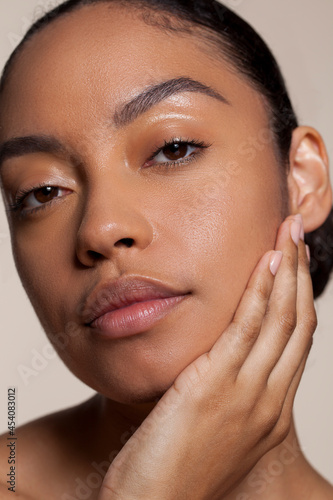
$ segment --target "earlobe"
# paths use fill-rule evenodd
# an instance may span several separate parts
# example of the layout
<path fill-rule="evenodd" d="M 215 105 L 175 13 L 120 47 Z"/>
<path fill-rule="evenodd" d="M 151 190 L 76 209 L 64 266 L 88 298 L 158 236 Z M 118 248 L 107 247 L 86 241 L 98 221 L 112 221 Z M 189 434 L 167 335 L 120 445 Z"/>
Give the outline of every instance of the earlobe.
<path fill-rule="evenodd" d="M 290 209 L 291 213 L 301 213 L 303 217 L 305 232 L 312 232 L 324 223 L 332 209 L 332 190 L 330 182 L 328 157 L 323 140 L 318 132 L 314 129 L 310 127 L 299 127 L 293 131 L 292 142 L 290 152 L 290 171 L 288 175 L 288 182 Z"/>

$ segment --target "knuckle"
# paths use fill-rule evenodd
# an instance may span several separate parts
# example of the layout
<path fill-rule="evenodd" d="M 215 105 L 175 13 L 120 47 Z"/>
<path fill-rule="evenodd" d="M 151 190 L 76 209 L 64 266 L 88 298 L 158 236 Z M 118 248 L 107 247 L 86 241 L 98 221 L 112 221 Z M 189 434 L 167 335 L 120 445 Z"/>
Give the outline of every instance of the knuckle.
<path fill-rule="evenodd" d="M 239 332 L 242 339 L 242 341 L 249 342 L 253 342 L 253 340 L 257 337 L 258 333 L 258 329 L 257 325 L 253 322 L 248 320 L 244 320 L 239 326 Z"/>
<path fill-rule="evenodd" d="M 174 383 L 174 386 L 176 390 L 182 391 L 186 390 L 192 392 L 200 389 L 202 383 L 207 380 L 212 363 L 210 358 L 207 353 L 198 358 L 192 363 L 179 375 Z"/>
<path fill-rule="evenodd" d="M 259 282 L 256 282 L 253 288 L 253 292 L 256 299 L 260 302 L 266 301 L 268 296 L 268 293 L 266 284 L 261 281 L 257 281 Z"/>
<path fill-rule="evenodd" d="M 295 329 L 297 325 L 297 323 L 296 312 L 292 311 L 284 311 L 286 312 L 280 314 L 279 317 L 279 323 L 280 329 L 286 331 L 288 335 L 292 334 Z"/>
<path fill-rule="evenodd" d="M 262 433 L 265 437 L 271 434 L 276 427 L 278 421 L 281 413 L 281 410 L 276 406 L 274 407 L 270 406 L 266 408 L 261 410 L 259 419 L 260 421 L 260 425 Z"/>
<path fill-rule="evenodd" d="M 275 446 L 276 446 L 282 443 L 288 436 L 290 432 L 291 428 L 291 424 L 285 425 L 287 424 L 282 425 L 278 424 L 275 429 L 274 432 L 274 436 Z"/>
<path fill-rule="evenodd" d="M 304 326 L 308 329 L 313 333 L 316 329 L 318 325 L 318 319 L 315 310 L 313 310 L 313 311 L 306 314 L 305 314 L 303 319 L 302 319 Z"/>
<path fill-rule="evenodd" d="M 274 430 L 274 436 L 277 443 L 278 444 L 282 442 L 286 439 L 290 432 L 291 428 L 291 416 L 288 411 L 288 413 L 282 414 Z"/>

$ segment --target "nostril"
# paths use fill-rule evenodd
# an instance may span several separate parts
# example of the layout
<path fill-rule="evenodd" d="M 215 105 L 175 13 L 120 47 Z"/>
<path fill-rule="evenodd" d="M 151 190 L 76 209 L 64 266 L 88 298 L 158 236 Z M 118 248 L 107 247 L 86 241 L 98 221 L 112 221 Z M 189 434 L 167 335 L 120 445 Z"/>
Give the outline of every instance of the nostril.
<path fill-rule="evenodd" d="M 116 247 L 124 245 L 128 248 L 132 247 L 134 242 L 135 241 L 131 238 L 123 238 L 116 242 L 115 245 Z"/>
<path fill-rule="evenodd" d="M 90 258 L 95 261 L 101 259 L 103 257 L 102 254 L 99 253 L 95 251 L 90 250 L 86 253 L 88 253 Z"/>

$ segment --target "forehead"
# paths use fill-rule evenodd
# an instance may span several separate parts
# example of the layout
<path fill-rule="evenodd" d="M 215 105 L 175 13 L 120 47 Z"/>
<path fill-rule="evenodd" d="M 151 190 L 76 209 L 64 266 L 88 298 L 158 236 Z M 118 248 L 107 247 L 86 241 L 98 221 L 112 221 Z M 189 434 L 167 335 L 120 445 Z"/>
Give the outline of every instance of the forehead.
<path fill-rule="evenodd" d="M 31 38 L 17 58 L 1 101 L 1 139 L 26 133 L 42 133 L 50 126 L 57 129 L 58 123 L 62 128 L 65 121 L 72 123 L 88 114 L 90 125 L 102 114 L 136 95 L 146 87 L 171 78 L 187 76 L 219 90 L 245 114 L 251 114 L 255 106 L 257 118 L 266 123 L 266 114 L 261 98 L 236 71 L 220 58 L 217 51 L 212 55 L 212 48 L 205 45 L 201 37 L 180 33 L 171 33 L 146 24 L 137 14 L 136 10 L 101 3 L 93 6 L 85 6 L 57 20 Z"/>

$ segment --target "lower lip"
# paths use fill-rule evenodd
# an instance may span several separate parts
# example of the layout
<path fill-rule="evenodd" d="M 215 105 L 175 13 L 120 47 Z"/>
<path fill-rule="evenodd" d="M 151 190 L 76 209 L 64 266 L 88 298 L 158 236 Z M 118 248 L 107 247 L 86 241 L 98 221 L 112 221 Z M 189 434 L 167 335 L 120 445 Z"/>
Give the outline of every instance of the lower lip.
<path fill-rule="evenodd" d="M 171 309 L 181 302 L 187 295 L 152 300 L 144 302 L 135 303 L 129 306 L 119 309 L 117 309 L 105 314 L 94 321 L 90 326 L 104 337 L 115 339 L 134 335 L 145 332 L 152 327 L 169 313 Z"/>

